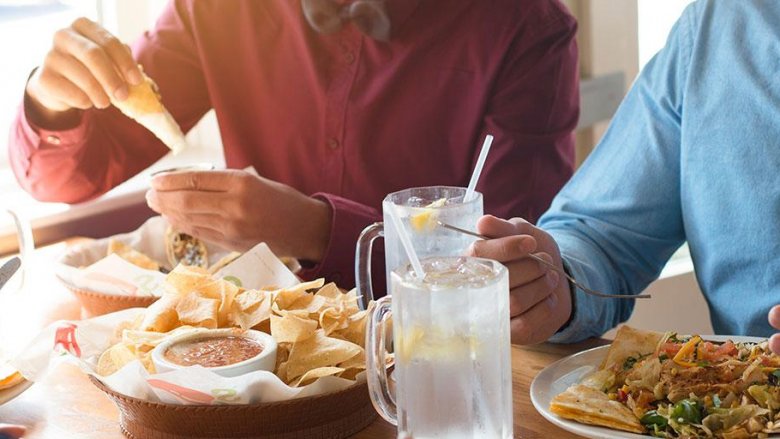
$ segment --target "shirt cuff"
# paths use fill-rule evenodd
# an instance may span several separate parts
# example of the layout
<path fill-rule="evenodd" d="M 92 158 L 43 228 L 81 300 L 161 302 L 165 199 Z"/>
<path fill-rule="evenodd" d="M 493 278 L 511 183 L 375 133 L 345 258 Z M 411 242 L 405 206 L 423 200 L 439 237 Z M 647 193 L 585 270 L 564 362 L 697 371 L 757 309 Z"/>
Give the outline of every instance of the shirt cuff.
<path fill-rule="evenodd" d="M 327 282 L 336 282 L 340 288 L 350 289 L 355 286 L 354 268 L 356 244 L 359 236 L 365 227 L 377 221 L 381 220 L 381 216 L 377 210 L 362 204 L 335 195 L 324 193 L 315 193 L 312 197 L 328 203 L 332 212 L 332 218 L 329 242 L 323 259 L 317 264 L 312 267 L 302 269 L 299 274 L 303 279 L 325 278 Z M 373 257 L 372 261 L 379 259 L 383 268 L 384 259 Z"/>
<path fill-rule="evenodd" d="M 624 299 L 604 299 L 587 294 L 579 288 L 572 288 L 572 314 L 567 324 L 547 341 L 554 343 L 574 343 L 593 337 L 599 337 L 613 326 L 613 317 L 617 312 L 615 300 L 626 300 Z M 599 290 L 609 290 L 609 286 L 599 274 L 603 271 L 590 263 L 592 259 L 583 248 L 578 239 L 564 233 L 556 233 L 556 231 L 548 231 L 557 242 L 561 250 L 563 263 L 570 275 L 591 288 Z"/>
<path fill-rule="evenodd" d="M 575 343 L 596 335 L 592 334 L 592 328 L 589 328 L 588 307 L 594 305 L 587 303 L 591 297 L 582 291 L 580 288 L 570 285 L 571 289 L 572 309 L 570 318 L 562 328 L 547 341 L 554 343 Z M 568 272 L 576 279 L 581 279 L 576 270 L 569 269 Z M 571 265 L 564 263 L 568 266 Z"/>
<path fill-rule="evenodd" d="M 78 124 L 70 128 L 62 130 L 49 130 L 41 127 L 34 123 L 31 114 L 31 105 L 28 97 L 26 93 L 20 109 L 20 127 L 28 142 L 24 142 L 35 149 L 45 149 L 49 147 L 60 148 L 64 148 L 73 147 L 82 144 L 86 136 L 89 125 L 89 121 L 88 112 L 84 112 L 80 115 Z"/>

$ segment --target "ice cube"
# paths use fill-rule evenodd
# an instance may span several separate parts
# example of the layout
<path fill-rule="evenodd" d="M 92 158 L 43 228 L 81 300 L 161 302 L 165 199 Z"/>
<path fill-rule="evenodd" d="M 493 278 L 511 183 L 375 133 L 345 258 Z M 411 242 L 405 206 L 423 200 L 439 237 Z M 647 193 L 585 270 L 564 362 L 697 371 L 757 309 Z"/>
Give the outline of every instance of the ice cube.
<path fill-rule="evenodd" d="M 423 281 L 424 284 L 434 289 L 443 289 L 463 287 L 478 288 L 484 287 L 497 276 L 498 272 L 489 265 L 479 261 L 463 257 L 436 257 L 423 260 L 423 269 L 426 273 L 426 277 Z"/>
<path fill-rule="evenodd" d="M 426 199 L 420 197 L 414 196 L 410 196 L 403 205 L 410 207 L 423 207 L 427 205 L 428 203 Z"/>

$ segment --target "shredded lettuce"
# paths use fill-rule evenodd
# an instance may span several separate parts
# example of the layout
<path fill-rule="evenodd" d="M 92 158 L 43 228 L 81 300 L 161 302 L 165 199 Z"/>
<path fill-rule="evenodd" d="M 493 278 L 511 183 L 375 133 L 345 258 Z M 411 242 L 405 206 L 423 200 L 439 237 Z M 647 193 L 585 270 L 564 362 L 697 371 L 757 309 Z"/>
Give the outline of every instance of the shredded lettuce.
<path fill-rule="evenodd" d="M 780 409 L 780 387 L 764 385 L 752 385 L 747 390 L 748 394 L 757 402 L 760 407 L 773 410 L 777 410 Z"/>
<path fill-rule="evenodd" d="M 765 409 L 753 404 L 748 404 L 733 408 L 713 408 L 708 416 L 702 420 L 702 424 L 713 432 L 722 432 L 742 423 L 753 417 L 769 414 L 769 410 Z"/>

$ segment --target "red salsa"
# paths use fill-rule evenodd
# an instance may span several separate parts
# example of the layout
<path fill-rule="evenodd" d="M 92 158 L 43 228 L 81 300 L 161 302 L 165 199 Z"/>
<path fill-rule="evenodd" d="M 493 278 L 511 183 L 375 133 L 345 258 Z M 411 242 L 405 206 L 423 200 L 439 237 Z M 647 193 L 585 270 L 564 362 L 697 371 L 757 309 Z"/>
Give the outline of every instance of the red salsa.
<path fill-rule="evenodd" d="M 204 367 L 218 367 L 238 363 L 252 358 L 260 354 L 263 350 L 263 346 L 248 338 L 237 336 L 228 336 L 226 337 L 213 337 L 182 341 L 173 345 L 166 350 L 164 354 L 165 359 L 173 363 L 185 366 L 200 365 Z"/>

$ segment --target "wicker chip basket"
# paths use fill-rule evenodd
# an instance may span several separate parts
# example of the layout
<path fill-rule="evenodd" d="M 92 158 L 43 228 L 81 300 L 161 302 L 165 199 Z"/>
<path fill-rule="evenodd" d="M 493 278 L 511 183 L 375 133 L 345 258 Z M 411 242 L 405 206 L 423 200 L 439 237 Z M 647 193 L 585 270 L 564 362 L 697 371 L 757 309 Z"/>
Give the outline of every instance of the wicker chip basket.
<path fill-rule="evenodd" d="M 152 296 L 131 296 L 110 294 L 80 289 L 76 288 L 64 281 L 62 282 L 68 290 L 72 292 L 79 301 L 82 308 L 82 318 L 89 318 L 122 310 L 130 308 L 142 307 L 143 308 L 147 307 L 160 298 Z"/>
<path fill-rule="evenodd" d="M 360 383 L 343 390 L 325 395 L 308 397 L 279 402 L 242 405 L 179 405 L 150 402 L 120 394 L 110 389 L 97 379 L 89 376 L 93 383 L 113 400 L 120 412 L 120 427 L 125 436 L 132 439 L 268 438 L 273 439 L 327 439 L 346 438 L 365 428 L 375 420 L 377 414 L 371 403 L 366 382 Z"/>

